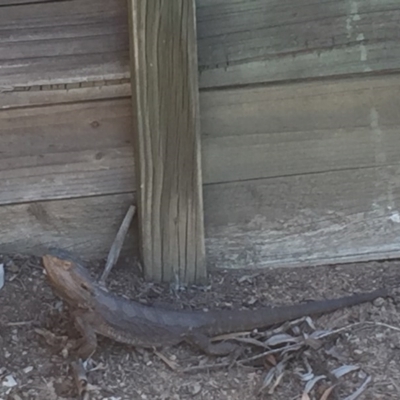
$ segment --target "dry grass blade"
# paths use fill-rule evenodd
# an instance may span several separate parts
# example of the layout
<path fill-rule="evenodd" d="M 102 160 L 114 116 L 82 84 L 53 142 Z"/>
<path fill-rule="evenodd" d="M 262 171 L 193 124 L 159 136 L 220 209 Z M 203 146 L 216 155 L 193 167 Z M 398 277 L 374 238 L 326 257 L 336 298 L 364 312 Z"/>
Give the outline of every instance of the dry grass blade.
<path fill-rule="evenodd" d="M 248 331 L 246 332 L 238 332 L 227 334 L 216 336 L 210 339 L 212 342 L 219 341 L 235 339 L 239 337 L 248 336 L 252 332 Z"/>
<path fill-rule="evenodd" d="M 5 279 L 4 274 L 5 276 L 4 269 L 4 265 L 2 262 L 0 265 L 0 289 L 2 289 L 4 285 L 5 281 Z"/>
<path fill-rule="evenodd" d="M 283 349 L 279 348 L 281 349 L 273 349 L 244 359 L 238 361 L 239 366 L 240 365 L 263 358 L 269 355 L 274 354 L 281 353 Z M 291 345 L 293 346 L 288 346 L 284 348 L 285 350 L 285 354 L 289 352 L 289 351 L 293 351 L 297 350 L 302 347 L 298 345 Z"/>

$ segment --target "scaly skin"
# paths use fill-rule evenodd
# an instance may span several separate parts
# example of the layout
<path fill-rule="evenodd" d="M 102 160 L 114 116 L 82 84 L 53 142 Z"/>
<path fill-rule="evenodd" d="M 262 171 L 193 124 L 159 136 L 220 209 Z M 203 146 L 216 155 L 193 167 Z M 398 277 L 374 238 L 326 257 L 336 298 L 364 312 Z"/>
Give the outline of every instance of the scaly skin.
<path fill-rule="evenodd" d="M 227 355 L 237 347 L 232 344 L 224 342 L 215 344 L 210 344 L 209 337 L 221 334 L 265 328 L 288 321 L 307 316 L 331 312 L 338 309 L 371 301 L 379 297 L 388 297 L 388 291 L 383 289 L 341 298 L 273 308 L 264 308 L 257 310 L 186 311 L 177 311 L 148 306 L 115 295 L 100 287 L 91 277 L 89 273 L 79 261 L 64 256 L 61 256 L 50 254 L 43 256 L 43 263 L 50 283 L 57 295 L 69 304 L 76 324 L 82 335 L 79 350 L 80 356 L 86 360 L 97 348 L 97 334 L 137 347 L 154 348 L 174 345 L 186 341 L 201 348 L 205 353 L 213 355 Z"/>

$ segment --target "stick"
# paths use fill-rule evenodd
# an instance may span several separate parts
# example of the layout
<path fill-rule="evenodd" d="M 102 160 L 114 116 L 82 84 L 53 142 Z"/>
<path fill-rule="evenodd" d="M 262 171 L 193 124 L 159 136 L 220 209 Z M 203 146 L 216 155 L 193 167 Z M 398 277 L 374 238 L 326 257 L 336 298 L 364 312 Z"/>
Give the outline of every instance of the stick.
<path fill-rule="evenodd" d="M 88 398 L 88 394 L 87 390 L 88 382 L 86 373 L 85 369 L 81 360 L 77 361 L 75 361 L 71 363 L 71 367 L 75 383 L 77 388 L 78 394 L 79 399 L 86 399 Z"/>
<path fill-rule="evenodd" d="M 117 261 L 121 251 L 127 232 L 131 222 L 136 211 L 136 207 L 132 204 L 129 208 L 127 213 L 121 225 L 113 243 L 109 252 L 107 259 L 106 265 L 102 274 L 99 280 L 99 284 L 105 287 L 105 282 L 111 270 L 115 265 Z"/>

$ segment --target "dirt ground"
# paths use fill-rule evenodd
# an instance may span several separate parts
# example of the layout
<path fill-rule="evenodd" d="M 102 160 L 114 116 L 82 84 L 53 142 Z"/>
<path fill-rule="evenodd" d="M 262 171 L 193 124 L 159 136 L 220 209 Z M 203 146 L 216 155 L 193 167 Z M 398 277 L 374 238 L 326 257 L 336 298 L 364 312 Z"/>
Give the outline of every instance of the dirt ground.
<path fill-rule="evenodd" d="M 162 350 L 162 355 L 178 368 L 174 370 L 153 351 L 139 351 L 104 338 L 100 338 L 98 350 L 93 357 L 93 371 L 88 373 L 90 399 L 97 399 L 230 399 L 274 399 L 278 400 L 313 399 L 346 399 L 366 382 L 364 389 L 358 399 L 400 399 L 400 316 L 396 294 L 392 298 L 376 301 L 336 312 L 313 319 L 317 330 L 340 330 L 318 340 L 308 340 L 281 369 L 273 367 L 283 358 L 281 353 L 260 357 L 266 349 L 246 343 L 238 362 L 224 367 L 218 365 L 230 363 L 232 359 L 208 357 L 185 344 Z M 0 399 L 37 399 L 48 400 L 77 398 L 76 389 L 64 350 L 66 337 L 72 340 L 77 336 L 67 310 L 48 285 L 39 258 L 16 256 L 0 256 L 5 270 L 5 283 L 0 292 Z M 267 305 L 277 305 L 340 296 L 400 283 L 400 261 L 390 261 L 314 268 L 224 272 L 212 273 L 209 288 L 192 288 L 177 292 L 166 286 L 144 283 L 134 268 L 118 266 L 109 277 L 109 289 L 139 301 L 169 308 L 187 308 L 200 309 L 245 307 L 254 309 Z M 314 331 L 305 321 L 292 328 L 285 326 L 285 332 L 301 337 Z M 358 367 L 337 379 L 331 373 L 333 369 L 348 365 Z M 326 375 L 315 384 L 306 396 L 304 388 L 313 378 Z M 270 386 L 263 387 L 269 377 L 273 378 Z M 93 265 L 93 271 L 98 274 L 101 270 Z M 248 360 L 255 355 L 259 357 L 257 361 Z M 253 337 L 262 337 L 253 332 Z"/>

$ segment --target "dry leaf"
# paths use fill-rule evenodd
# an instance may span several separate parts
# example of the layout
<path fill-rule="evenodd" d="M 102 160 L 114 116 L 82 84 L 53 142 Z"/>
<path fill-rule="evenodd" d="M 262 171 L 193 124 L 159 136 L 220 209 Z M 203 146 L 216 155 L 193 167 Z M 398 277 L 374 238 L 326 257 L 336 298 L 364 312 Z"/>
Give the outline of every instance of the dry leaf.
<path fill-rule="evenodd" d="M 271 337 L 267 340 L 265 341 L 265 345 L 272 347 L 279 345 L 290 343 L 298 343 L 300 339 L 300 338 L 292 336 L 288 334 L 284 333 L 280 334 L 278 334 Z"/>
<path fill-rule="evenodd" d="M 270 364 L 274 366 L 278 365 L 277 364 L 276 358 L 271 354 L 270 354 L 266 356 L 265 361 L 266 361 Z"/>
<path fill-rule="evenodd" d="M 342 400 L 355 400 L 366 390 L 367 386 L 372 379 L 371 376 L 368 376 L 361 386 L 352 394 L 344 399 Z"/>
<path fill-rule="evenodd" d="M 284 375 L 283 371 L 277 378 L 275 382 L 272 386 L 271 388 L 268 392 L 268 394 L 273 394 L 273 393 L 277 387 L 280 383 Z"/>
<path fill-rule="evenodd" d="M 319 375 L 321 376 L 317 376 L 307 382 L 307 383 L 304 390 L 305 390 L 306 393 L 310 393 L 311 391 L 318 381 L 323 380 L 321 379 L 326 379 L 326 376 L 324 375 Z"/>
<path fill-rule="evenodd" d="M 354 371 L 359 370 L 360 367 L 359 366 L 351 365 L 345 365 L 340 367 L 339 367 L 331 371 L 332 374 L 338 379 L 347 374 Z"/>
<path fill-rule="evenodd" d="M 320 399 L 321 400 L 328 400 L 329 397 L 336 385 L 334 385 L 330 387 L 325 390 Z"/>
<path fill-rule="evenodd" d="M 275 367 L 270 369 L 264 378 L 261 386 L 259 390 L 259 393 L 268 387 L 271 383 L 274 378 L 276 372 L 276 368 Z"/>
<path fill-rule="evenodd" d="M 301 400 L 310 400 L 310 398 L 308 394 L 304 392 L 302 395 Z"/>

